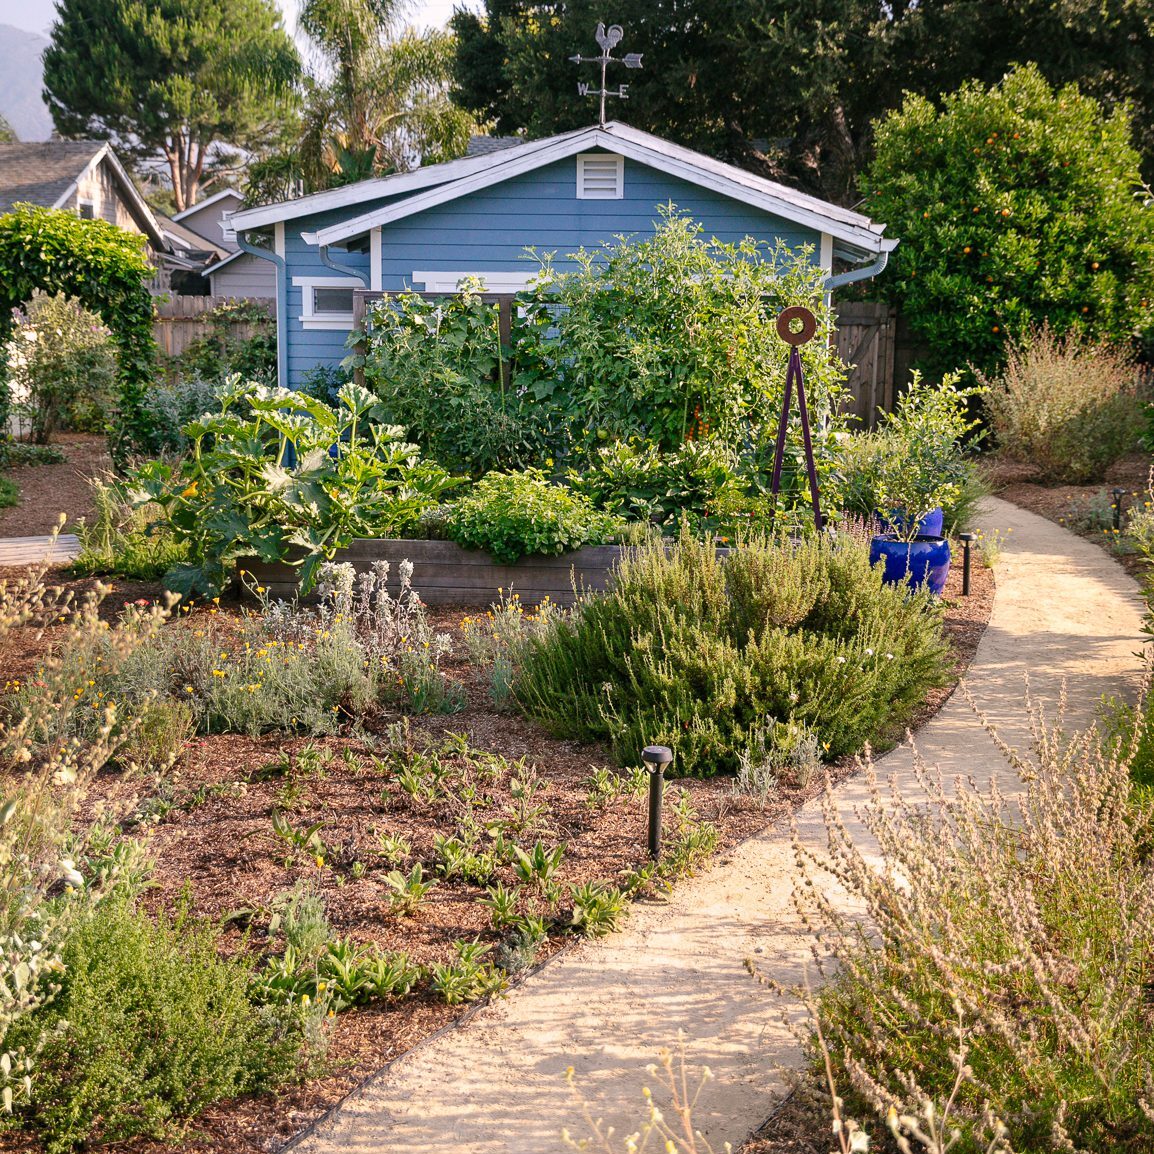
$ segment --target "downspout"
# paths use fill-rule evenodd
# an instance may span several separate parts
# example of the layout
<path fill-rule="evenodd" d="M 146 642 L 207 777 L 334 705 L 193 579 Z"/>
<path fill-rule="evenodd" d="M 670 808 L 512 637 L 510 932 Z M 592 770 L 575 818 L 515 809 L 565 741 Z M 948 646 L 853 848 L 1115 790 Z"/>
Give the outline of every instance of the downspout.
<path fill-rule="evenodd" d="M 890 249 L 884 249 L 875 261 L 867 265 L 860 266 L 838 275 L 825 279 L 824 288 L 827 294 L 836 289 L 852 283 L 877 276 L 887 267 Z"/>
<path fill-rule="evenodd" d="M 241 250 L 258 258 L 271 261 L 277 270 L 276 318 L 277 332 L 277 360 L 278 382 L 283 388 L 288 386 L 288 341 L 287 281 L 286 262 L 284 256 L 274 251 L 259 248 L 251 244 L 244 233 L 239 230 L 235 234 L 236 243 Z"/>
<path fill-rule="evenodd" d="M 321 261 L 325 266 L 337 272 L 359 280 L 363 286 L 368 287 L 364 272 L 349 266 L 340 264 L 331 257 L 329 251 L 329 246 L 321 245 L 318 250 Z"/>

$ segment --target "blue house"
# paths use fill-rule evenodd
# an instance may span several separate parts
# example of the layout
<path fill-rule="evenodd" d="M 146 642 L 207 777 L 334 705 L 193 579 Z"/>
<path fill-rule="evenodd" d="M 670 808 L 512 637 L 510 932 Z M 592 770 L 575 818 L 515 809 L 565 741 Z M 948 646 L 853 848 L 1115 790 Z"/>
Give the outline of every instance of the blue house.
<path fill-rule="evenodd" d="M 523 289 L 538 267 L 523 255 L 528 246 L 557 254 L 555 268 L 565 269 L 565 254 L 597 247 L 619 233 L 651 233 L 659 206 L 671 202 L 703 225 L 706 234 L 728 242 L 749 236 L 771 243 L 782 237 L 791 247 L 812 246 L 813 257 L 827 273 L 826 289 L 879 274 L 898 241 L 883 239 L 884 227 L 860 214 L 801 193 L 617 122 L 517 144 L 481 154 L 314 194 L 293 201 L 235 212 L 230 219 L 240 249 L 275 265 L 279 382 L 292 387 L 316 365 L 336 365 L 345 357 L 355 290 L 454 292 L 463 276 L 479 276 L 491 292 Z"/>

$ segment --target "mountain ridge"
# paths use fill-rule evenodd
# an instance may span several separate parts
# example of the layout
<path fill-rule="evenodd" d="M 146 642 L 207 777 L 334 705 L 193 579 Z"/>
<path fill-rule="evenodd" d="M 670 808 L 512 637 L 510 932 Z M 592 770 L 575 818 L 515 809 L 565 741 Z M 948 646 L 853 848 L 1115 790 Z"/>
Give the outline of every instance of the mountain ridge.
<path fill-rule="evenodd" d="M 47 37 L 0 22 L 0 114 L 9 122 L 21 141 L 40 141 L 49 139 L 53 128 L 51 115 L 42 98 L 43 78 L 42 54 L 50 43 Z"/>

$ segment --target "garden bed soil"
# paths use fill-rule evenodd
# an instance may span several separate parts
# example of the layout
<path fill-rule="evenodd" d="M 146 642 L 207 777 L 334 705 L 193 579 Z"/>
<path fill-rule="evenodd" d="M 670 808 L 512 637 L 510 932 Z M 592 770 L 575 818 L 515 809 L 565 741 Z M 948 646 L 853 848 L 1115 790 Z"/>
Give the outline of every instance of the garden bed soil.
<path fill-rule="evenodd" d="M 1111 554 L 1131 576 L 1141 579 L 1147 571 L 1146 563 L 1138 554 L 1126 551 L 1125 544 L 1120 545 L 1117 536 L 1086 514 L 1091 501 L 1112 502 L 1111 491 L 1116 487 L 1124 489 L 1123 510 L 1151 499 L 1147 488 L 1154 459 L 1149 453 L 1131 453 L 1109 468 L 1102 483 L 1083 485 L 1046 485 L 1041 483 L 1037 469 L 1032 465 L 997 456 L 991 457 L 983 466 L 983 472 L 996 495 L 1031 512 L 1038 514 L 1095 543 Z"/>
<path fill-rule="evenodd" d="M 249 910 L 229 922 L 225 940 L 230 950 L 276 948 L 264 935 L 270 900 L 302 883 L 322 894 L 336 934 L 398 950 L 425 964 L 450 958 L 454 939 L 497 940 L 477 899 L 482 888 L 459 881 L 441 882 L 414 917 L 400 919 L 386 913 L 380 877 L 388 869 L 373 854 L 377 831 L 401 832 L 413 842 L 413 859 L 430 860 L 434 834 L 452 832 L 457 816 L 451 806 L 413 804 L 371 758 L 382 755 L 389 725 L 406 724 L 399 714 L 366 718 L 363 730 L 325 738 L 212 736 L 192 741 L 166 784 L 109 770 L 97 775 L 87 815 L 131 812 L 161 792 L 176 807 L 137 827 L 137 836 L 147 836 L 155 859 L 154 885 L 143 900 L 152 908 L 172 907 L 187 889 L 199 914 L 217 920 Z M 413 717 L 408 722 L 412 745 L 442 741 L 449 733 L 464 734 L 472 748 L 531 765 L 546 784 L 539 796 L 546 810 L 519 841 L 530 844 L 535 836 L 568 843 L 562 881 L 617 880 L 621 872 L 645 862 L 646 818 L 644 798 L 624 798 L 596 811 L 586 805 L 590 766 L 611 765 L 606 749 L 552 738 L 521 717 L 492 707 L 485 675 L 460 655 L 446 670 L 465 685 L 468 706 L 456 715 Z M 182 1146 L 187 1150 L 235 1153 L 276 1151 L 376 1070 L 439 1030 L 467 1019 L 468 1008 L 446 1006 L 425 994 L 345 1012 L 336 1019 L 325 1072 L 283 1092 L 218 1104 L 196 1119 Z M 822 787 L 816 779 L 803 788 L 785 789 L 768 808 L 734 794 L 731 780 L 682 781 L 699 813 L 719 827 L 718 853 L 782 818 Z M 292 860 L 271 832 L 271 807 L 284 799 L 285 778 L 270 768 L 310 744 L 333 754 L 323 773 L 303 778 L 291 817 L 297 827 L 322 821 L 324 840 L 335 849 L 329 866 L 298 854 Z M 959 678 L 972 658 L 993 606 L 993 573 L 976 565 L 971 598 L 960 598 L 960 566 L 955 565 L 945 597 L 946 620 Z M 53 631 L 19 630 L 0 653 L 0 666 L 8 679 L 29 674 L 50 644 Z M 126 603 L 160 595 L 156 585 L 115 582 L 102 611 L 110 617 Z M 453 633 L 457 655 L 465 653 L 459 629 L 466 610 L 432 609 L 434 627 Z M 38 1145 L 23 1134 L 0 1135 L 0 1151 L 36 1151 Z M 933 716 L 953 687 L 934 692 L 915 724 Z M 538 962 L 564 948 L 569 937 L 556 931 L 538 956 Z M 851 776 L 857 768 L 852 758 L 831 767 L 835 781 Z M 492 787 L 497 808 L 511 805 L 506 779 Z M 158 1142 L 135 1141 L 123 1148 L 153 1154 L 167 1148 Z M 95 582 L 63 579 L 63 584 L 80 597 Z M 190 615 L 237 612 L 237 608 L 207 606 Z M 359 860 L 368 868 L 357 878 L 350 863 Z M 357 762 L 355 770 L 342 760 L 346 749 Z"/>
<path fill-rule="evenodd" d="M 107 473 L 111 468 L 105 437 L 85 434 L 57 434 L 51 445 L 64 451 L 67 459 L 62 463 L 17 466 L 6 473 L 20 488 L 20 503 L 0 511 L 0 537 L 21 537 L 47 535 L 57 528 L 61 513 L 67 517 L 66 532 L 74 532 L 73 524 L 79 517 L 91 517 L 93 513 L 90 479 Z"/>

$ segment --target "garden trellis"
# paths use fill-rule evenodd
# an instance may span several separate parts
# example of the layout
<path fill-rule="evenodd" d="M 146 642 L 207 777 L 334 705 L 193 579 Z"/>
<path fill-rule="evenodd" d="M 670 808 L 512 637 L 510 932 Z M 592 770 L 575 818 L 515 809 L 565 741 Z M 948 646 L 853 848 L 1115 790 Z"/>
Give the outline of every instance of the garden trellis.
<path fill-rule="evenodd" d="M 799 348 L 810 341 L 816 333 L 817 323 L 814 314 L 803 306 L 792 306 L 782 311 L 777 318 L 776 327 L 780 338 L 791 346 L 786 376 L 781 415 L 777 434 L 770 492 L 776 500 L 779 494 L 793 388 L 796 383 L 799 411 L 815 525 L 819 533 L 823 526 L 820 504 L 816 465 L 804 388 L 804 377 Z M 792 327 L 794 321 L 800 322 L 800 329 L 795 332 Z"/>

